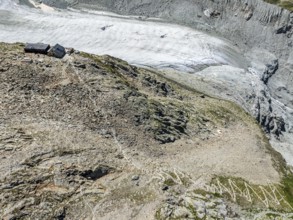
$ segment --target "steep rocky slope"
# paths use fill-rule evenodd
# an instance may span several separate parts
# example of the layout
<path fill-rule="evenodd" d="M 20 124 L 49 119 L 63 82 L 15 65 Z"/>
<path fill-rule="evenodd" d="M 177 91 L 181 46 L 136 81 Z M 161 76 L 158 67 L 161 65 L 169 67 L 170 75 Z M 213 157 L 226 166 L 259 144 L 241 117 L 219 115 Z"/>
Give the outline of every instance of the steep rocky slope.
<path fill-rule="evenodd" d="M 278 153 L 273 150 L 264 134 L 253 118 L 232 102 L 216 99 L 164 78 L 160 73 L 131 66 L 124 61 L 108 56 L 98 56 L 77 52 L 61 60 L 37 54 L 24 54 L 22 44 L 6 44 L 0 43 L 0 149 L 1 153 L 0 174 L 0 214 L 3 219 L 191 219 L 199 218 L 230 219 L 271 219 L 271 216 L 281 219 L 292 217 L 292 176 Z"/>

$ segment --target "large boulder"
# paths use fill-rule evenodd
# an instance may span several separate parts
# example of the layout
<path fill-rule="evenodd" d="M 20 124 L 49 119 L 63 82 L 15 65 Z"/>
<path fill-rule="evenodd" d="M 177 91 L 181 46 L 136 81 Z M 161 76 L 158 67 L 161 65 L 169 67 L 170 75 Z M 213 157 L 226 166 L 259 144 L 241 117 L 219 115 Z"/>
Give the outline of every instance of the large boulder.
<path fill-rule="evenodd" d="M 27 43 L 25 46 L 24 51 L 28 53 L 34 53 L 47 54 L 48 50 L 49 52 L 50 46 L 49 44 L 37 43 Z"/>
<path fill-rule="evenodd" d="M 51 56 L 58 58 L 63 58 L 65 56 L 66 52 L 65 48 L 62 46 L 58 44 L 57 44 L 49 50 L 48 55 Z"/>

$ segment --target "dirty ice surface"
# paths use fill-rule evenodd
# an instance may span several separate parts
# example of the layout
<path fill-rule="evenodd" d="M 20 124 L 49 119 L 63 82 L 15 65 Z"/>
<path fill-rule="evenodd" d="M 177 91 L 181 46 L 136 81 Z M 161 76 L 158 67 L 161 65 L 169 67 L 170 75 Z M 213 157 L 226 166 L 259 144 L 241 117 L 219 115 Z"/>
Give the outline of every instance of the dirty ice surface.
<path fill-rule="evenodd" d="M 157 68 L 164 68 L 192 72 L 206 66 L 222 64 L 226 64 L 238 67 L 242 67 L 244 62 L 241 54 L 236 47 L 224 40 L 193 29 L 156 20 L 148 21 L 133 17 L 117 16 L 113 14 L 105 13 L 96 13 L 87 11 L 67 10 L 53 10 L 41 4 L 38 8 L 32 8 L 21 5 L 12 0 L 0 0 L 0 41 L 9 42 L 40 42 L 53 44 L 58 43 L 83 51 L 96 54 L 106 54 L 120 58 L 125 60 L 132 64 Z"/>

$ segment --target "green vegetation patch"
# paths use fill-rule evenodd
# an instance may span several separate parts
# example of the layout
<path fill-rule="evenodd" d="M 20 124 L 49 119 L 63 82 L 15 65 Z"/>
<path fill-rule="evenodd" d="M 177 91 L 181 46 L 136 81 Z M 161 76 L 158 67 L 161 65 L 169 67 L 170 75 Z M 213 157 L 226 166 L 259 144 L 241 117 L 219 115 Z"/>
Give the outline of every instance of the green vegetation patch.
<path fill-rule="evenodd" d="M 280 184 L 256 185 L 248 182 L 240 178 L 230 177 L 217 177 L 212 180 L 211 187 L 211 191 L 217 195 L 221 195 L 225 198 L 233 202 L 235 202 L 244 208 L 252 210 L 256 210 L 258 208 L 265 209 L 269 209 L 282 212 L 293 212 L 293 175 L 291 174 L 285 177 L 284 177 Z"/>
<path fill-rule="evenodd" d="M 293 11 L 293 1 L 291 0 L 265 0 L 265 2 L 267 2 L 271 4 L 274 4 L 279 5 L 279 6 L 291 11 Z"/>
<path fill-rule="evenodd" d="M 12 44 L 0 42 L 0 52 L 14 51 L 15 52 L 23 51 L 23 49 L 25 45 L 22 43 L 16 43 Z"/>

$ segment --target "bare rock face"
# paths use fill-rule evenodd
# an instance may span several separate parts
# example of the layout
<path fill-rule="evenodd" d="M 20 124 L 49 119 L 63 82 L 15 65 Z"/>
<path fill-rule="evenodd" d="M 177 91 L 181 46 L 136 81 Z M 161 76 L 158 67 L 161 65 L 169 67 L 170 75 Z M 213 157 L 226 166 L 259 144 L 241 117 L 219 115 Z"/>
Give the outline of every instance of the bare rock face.
<path fill-rule="evenodd" d="M 274 209 L 274 215 L 284 218 L 292 216 L 291 192 L 292 178 L 279 154 L 272 149 L 262 131 L 250 116 L 233 103 L 204 95 L 165 78 L 158 73 L 129 65 L 124 61 L 108 56 L 96 56 L 80 52 L 66 55 L 62 60 L 40 54 L 24 54 L 22 44 L 6 44 L 0 43 L 0 61 L 1 65 L 0 78 L 0 132 L 0 216 L 4 219 L 142 219 L 146 216 L 150 219 L 228 218 L 232 219 L 260 217 L 264 218 L 272 213 L 269 209 Z M 264 200 L 275 191 L 280 192 L 273 201 Z M 261 186 L 264 194 L 258 193 Z M 30 58 L 30 62 L 22 61 Z M 250 194 L 246 198 L 244 192 Z"/>

